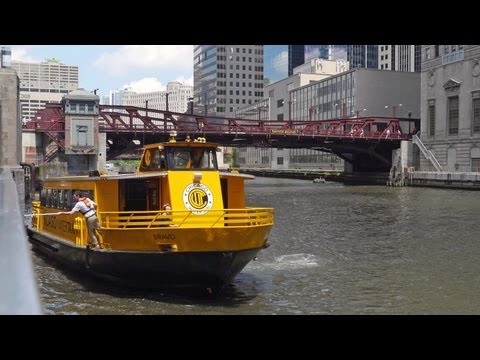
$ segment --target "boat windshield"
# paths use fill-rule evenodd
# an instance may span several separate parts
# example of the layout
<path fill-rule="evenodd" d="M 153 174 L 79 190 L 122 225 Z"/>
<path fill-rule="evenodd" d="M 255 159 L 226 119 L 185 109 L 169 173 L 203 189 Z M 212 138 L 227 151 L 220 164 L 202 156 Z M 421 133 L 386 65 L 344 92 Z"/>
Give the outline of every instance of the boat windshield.
<path fill-rule="evenodd" d="M 216 152 L 214 148 L 191 147 L 179 147 L 177 148 L 174 147 L 166 149 L 168 169 L 176 170 L 195 169 L 212 170 L 216 170 L 218 169 L 217 165 Z"/>
<path fill-rule="evenodd" d="M 166 169 L 166 165 L 164 151 L 157 148 L 150 148 L 145 150 L 140 165 L 140 171 L 155 171 L 162 170 Z"/>

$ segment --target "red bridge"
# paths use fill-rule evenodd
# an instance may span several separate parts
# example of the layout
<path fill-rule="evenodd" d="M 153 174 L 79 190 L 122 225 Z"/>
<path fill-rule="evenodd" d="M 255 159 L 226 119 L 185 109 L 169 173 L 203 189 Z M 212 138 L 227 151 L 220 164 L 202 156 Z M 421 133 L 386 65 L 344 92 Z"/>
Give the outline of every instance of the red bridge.
<path fill-rule="evenodd" d="M 218 117 L 181 113 L 130 106 L 100 105 L 99 118 L 99 131 L 107 133 L 107 159 L 112 159 L 123 152 L 140 147 L 144 144 L 166 141 L 169 137 L 169 133 L 175 130 L 180 138 L 188 136 L 192 138 L 200 136 L 224 146 L 254 146 L 284 148 L 308 148 L 333 153 L 348 161 L 353 163 L 356 171 L 389 171 L 391 163 L 391 151 L 400 146 L 400 141 L 408 139 L 419 127 L 419 119 L 380 117 L 369 117 L 306 121 L 250 120 Z M 38 112 L 24 127 L 23 131 L 28 132 L 44 133 L 52 141 L 56 143 L 59 149 L 64 149 L 64 139 L 65 123 L 61 104 L 47 104 L 46 108 Z"/>

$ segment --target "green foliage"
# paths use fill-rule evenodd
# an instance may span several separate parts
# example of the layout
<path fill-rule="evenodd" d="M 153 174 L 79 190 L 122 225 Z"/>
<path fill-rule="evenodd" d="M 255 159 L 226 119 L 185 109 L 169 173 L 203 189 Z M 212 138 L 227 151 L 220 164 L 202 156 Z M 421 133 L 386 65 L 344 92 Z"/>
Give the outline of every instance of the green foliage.
<path fill-rule="evenodd" d="M 113 163 L 115 167 L 122 166 L 133 166 L 138 167 L 140 160 L 111 160 L 113 161 L 108 161 L 112 163 Z"/>

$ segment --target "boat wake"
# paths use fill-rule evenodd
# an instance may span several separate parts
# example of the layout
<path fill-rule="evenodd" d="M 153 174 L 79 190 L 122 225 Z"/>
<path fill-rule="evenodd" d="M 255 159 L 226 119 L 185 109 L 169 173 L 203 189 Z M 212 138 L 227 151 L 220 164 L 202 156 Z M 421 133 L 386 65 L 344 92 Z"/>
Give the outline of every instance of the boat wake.
<path fill-rule="evenodd" d="M 250 268 L 258 268 L 262 267 L 277 270 L 288 270 L 304 268 L 320 266 L 320 259 L 316 256 L 312 254 L 305 254 L 292 254 L 279 256 L 275 258 L 274 262 L 266 262 L 262 263 L 256 262 L 248 264 Z"/>

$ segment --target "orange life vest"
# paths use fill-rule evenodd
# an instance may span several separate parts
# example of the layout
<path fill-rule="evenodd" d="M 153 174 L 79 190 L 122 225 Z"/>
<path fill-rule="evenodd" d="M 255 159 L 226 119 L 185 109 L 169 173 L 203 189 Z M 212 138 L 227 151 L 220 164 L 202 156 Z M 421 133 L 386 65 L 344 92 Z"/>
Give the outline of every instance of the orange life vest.
<path fill-rule="evenodd" d="M 79 198 L 79 201 L 85 202 L 84 203 L 88 209 L 85 213 L 82 212 L 82 214 L 85 214 L 89 211 L 92 210 L 96 211 L 94 207 L 91 207 L 91 201 L 87 198 Z"/>

